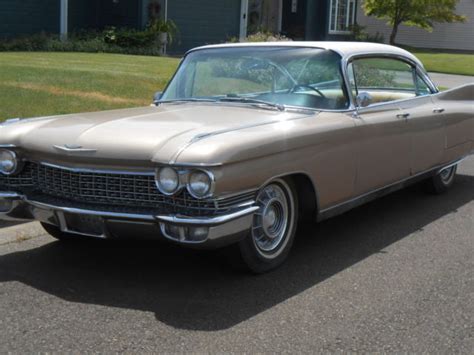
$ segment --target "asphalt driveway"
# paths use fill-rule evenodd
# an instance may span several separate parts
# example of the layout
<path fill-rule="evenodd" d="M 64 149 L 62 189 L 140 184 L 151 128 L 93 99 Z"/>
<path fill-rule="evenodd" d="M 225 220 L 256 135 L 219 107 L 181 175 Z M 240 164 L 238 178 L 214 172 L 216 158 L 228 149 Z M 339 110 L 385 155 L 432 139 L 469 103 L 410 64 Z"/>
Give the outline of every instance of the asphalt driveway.
<path fill-rule="evenodd" d="M 464 85 L 469 84 L 474 84 L 474 76 L 455 75 L 449 74 L 433 73 L 429 73 L 430 77 L 437 86 L 442 87 L 449 88 L 453 88 Z"/>
<path fill-rule="evenodd" d="M 295 248 L 287 264 L 275 272 L 261 276 L 246 275 L 228 268 L 220 253 L 188 251 L 163 244 L 112 243 L 97 241 L 62 244 L 41 233 L 34 237 L 23 235 L 0 244 L 0 352 L 117 352 L 186 352 L 268 352 L 365 351 L 396 351 L 440 353 L 471 353 L 474 346 L 474 304 L 472 300 L 474 289 L 474 156 L 461 164 L 455 187 L 445 196 L 429 196 L 416 187 L 396 193 L 318 225 L 306 225 L 299 231 Z"/>

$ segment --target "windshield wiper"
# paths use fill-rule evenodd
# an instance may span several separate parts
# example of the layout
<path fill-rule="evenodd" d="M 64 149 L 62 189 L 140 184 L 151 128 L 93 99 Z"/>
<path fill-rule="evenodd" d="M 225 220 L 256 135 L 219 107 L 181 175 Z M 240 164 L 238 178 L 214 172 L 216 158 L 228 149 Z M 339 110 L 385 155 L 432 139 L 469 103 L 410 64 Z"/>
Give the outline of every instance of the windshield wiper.
<path fill-rule="evenodd" d="M 183 98 L 179 99 L 161 100 L 160 100 L 153 102 L 157 105 L 159 105 L 165 103 L 176 103 L 195 102 L 217 102 L 217 100 L 216 99 L 204 98 Z"/>
<path fill-rule="evenodd" d="M 223 102 L 229 102 L 246 103 L 258 106 L 266 106 L 278 109 L 280 111 L 284 111 L 286 110 L 286 106 L 282 104 L 274 103 L 262 100 L 255 99 L 251 98 L 235 96 L 227 96 L 229 97 L 224 97 L 219 99 L 218 101 Z"/>

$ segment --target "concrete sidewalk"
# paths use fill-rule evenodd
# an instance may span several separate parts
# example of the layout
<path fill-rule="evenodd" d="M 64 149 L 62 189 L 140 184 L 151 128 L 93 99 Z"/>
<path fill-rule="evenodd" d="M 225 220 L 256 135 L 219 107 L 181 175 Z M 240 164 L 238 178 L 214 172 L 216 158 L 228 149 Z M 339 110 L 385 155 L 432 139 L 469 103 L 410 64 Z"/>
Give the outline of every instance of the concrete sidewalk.
<path fill-rule="evenodd" d="M 45 231 L 38 222 L 30 222 L 32 223 L 27 223 L 6 227 L 0 229 L 0 245 L 8 244 L 14 242 L 18 242 L 34 238 L 42 235 L 46 235 Z"/>
<path fill-rule="evenodd" d="M 433 73 L 429 73 L 429 75 L 435 84 L 441 87 L 453 88 L 467 84 L 474 84 L 474 76 L 455 75 L 449 74 Z"/>

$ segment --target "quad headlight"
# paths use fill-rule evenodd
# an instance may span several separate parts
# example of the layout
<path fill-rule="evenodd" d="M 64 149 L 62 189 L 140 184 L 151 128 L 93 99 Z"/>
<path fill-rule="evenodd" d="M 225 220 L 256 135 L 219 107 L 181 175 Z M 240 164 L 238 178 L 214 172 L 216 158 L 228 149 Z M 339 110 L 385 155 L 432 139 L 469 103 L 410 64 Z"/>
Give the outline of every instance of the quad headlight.
<path fill-rule="evenodd" d="M 14 173 L 18 170 L 19 163 L 16 155 L 15 152 L 8 150 L 0 150 L 0 173 L 6 175 L 10 175 Z"/>
<path fill-rule="evenodd" d="M 179 190 L 180 186 L 180 182 L 179 173 L 174 169 L 170 167 L 164 167 L 157 170 L 156 177 L 156 184 L 160 192 L 166 195 L 173 195 Z"/>
<path fill-rule="evenodd" d="M 212 173 L 205 170 L 197 169 L 176 169 L 168 166 L 157 169 L 155 179 L 156 185 L 159 191 L 163 194 L 170 196 L 179 194 L 185 186 L 191 196 L 197 199 L 203 199 L 212 196 L 214 189 L 214 177 Z"/>
<path fill-rule="evenodd" d="M 201 170 L 196 170 L 189 173 L 187 187 L 189 193 L 194 197 L 199 199 L 207 197 L 211 195 L 213 191 L 214 179 L 212 175 L 209 172 Z"/>

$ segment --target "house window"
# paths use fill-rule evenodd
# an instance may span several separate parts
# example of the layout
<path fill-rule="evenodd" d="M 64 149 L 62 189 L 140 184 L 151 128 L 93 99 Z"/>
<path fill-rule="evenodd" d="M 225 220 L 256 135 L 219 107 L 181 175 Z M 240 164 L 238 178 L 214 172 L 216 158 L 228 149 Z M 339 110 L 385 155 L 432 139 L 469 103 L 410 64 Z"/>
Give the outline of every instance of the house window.
<path fill-rule="evenodd" d="M 347 34 L 351 33 L 350 28 L 355 22 L 356 0 L 331 0 L 330 5 L 330 13 L 329 34 Z"/>

